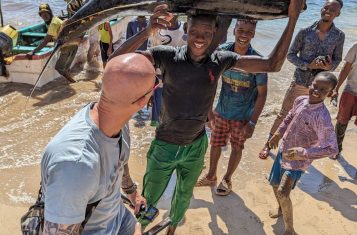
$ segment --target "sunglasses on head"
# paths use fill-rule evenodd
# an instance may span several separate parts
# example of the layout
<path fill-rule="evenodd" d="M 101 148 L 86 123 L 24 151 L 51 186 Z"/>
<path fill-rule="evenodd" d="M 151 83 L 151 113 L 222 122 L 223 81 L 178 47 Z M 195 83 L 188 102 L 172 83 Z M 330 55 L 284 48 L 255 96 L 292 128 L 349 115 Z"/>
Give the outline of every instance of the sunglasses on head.
<path fill-rule="evenodd" d="M 152 88 L 143 95 L 131 103 L 132 104 L 136 103 L 137 102 L 141 99 L 142 99 L 155 90 L 159 87 L 160 83 L 160 81 L 156 75 L 155 78 L 156 76 L 155 81 L 155 83 L 153 87 L 154 88 Z"/>

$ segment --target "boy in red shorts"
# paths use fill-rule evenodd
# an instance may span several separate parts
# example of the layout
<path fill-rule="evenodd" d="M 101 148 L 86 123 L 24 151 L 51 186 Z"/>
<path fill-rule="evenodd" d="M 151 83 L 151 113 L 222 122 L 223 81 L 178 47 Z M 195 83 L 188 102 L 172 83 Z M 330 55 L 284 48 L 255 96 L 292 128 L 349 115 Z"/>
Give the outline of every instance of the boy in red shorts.
<path fill-rule="evenodd" d="M 339 152 L 333 159 L 337 159 L 339 157 L 342 150 L 342 144 L 345 134 L 346 129 L 349 121 L 353 116 L 357 116 L 357 42 L 350 49 L 347 54 L 345 58 L 345 62 L 344 66 L 339 75 L 338 83 L 336 87 L 332 96 L 333 99 L 337 99 L 338 95 L 338 91 L 341 86 L 347 77 L 347 81 L 343 92 L 340 98 L 338 115 L 336 124 L 335 129 L 338 144 Z M 357 126 L 357 117 L 354 122 Z"/>
<path fill-rule="evenodd" d="M 252 136 L 257 121 L 265 104 L 267 92 L 267 73 L 254 74 L 242 72 L 234 70 L 226 70 L 222 76 L 222 88 L 217 106 L 211 122 L 212 126 L 210 161 L 210 165 L 209 172 L 196 183 L 196 186 L 215 186 L 217 181 L 216 171 L 221 152 L 221 147 L 226 146 L 228 139 L 230 139 L 232 149 L 227 171 L 216 191 L 217 195 L 225 196 L 231 192 L 232 188 L 231 178 L 240 161 L 245 141 Z M 238 20 L 234 30 L 235 38 L 235 42 L 223 44 L 221 49 L 232 51 L 242 55 L 256 55 L 260 56 L 251 46 L 250 42 L 255 35 L 256 21 Z"/>

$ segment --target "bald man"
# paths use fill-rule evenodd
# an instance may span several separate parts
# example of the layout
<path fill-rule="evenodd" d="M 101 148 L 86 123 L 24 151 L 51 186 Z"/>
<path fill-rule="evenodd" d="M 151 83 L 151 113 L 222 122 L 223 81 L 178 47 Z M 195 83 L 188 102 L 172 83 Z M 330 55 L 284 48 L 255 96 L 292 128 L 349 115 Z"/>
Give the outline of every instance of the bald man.
<path fill-rule="evenodd" d="M 44 152 L 41 164 L 42 196 L 45 206 L 45 213 L 44 234 L 78 234 L 83 229 L 82 234 L 108 234 L 133 235 L 136 221 L 132 214 L 124 207 L 121 198 L 120 187 L 124 191 L 135 206 L 135 214 L 139 211 L 140 205 L 146 205 L 146 201 L 136 190 L 136 186 L 130 178 L 128 163 L 130 144 L 129 130 L 127 123 L 131 116 L 142 108 L 148 101 L 154 89 L 155 77 L 155 71 L 150 61 L 142 55 L 136 54 L 126 54 L 115 58 L 108 63 L 103 75 L 102 92 L 98 103 L 94 102 L 87 105 L 76 114 L 49 143 Z M 85 212 L 89 209 L 91 215 Z M 84 226 L 83 221 L 87 221 Z"/>

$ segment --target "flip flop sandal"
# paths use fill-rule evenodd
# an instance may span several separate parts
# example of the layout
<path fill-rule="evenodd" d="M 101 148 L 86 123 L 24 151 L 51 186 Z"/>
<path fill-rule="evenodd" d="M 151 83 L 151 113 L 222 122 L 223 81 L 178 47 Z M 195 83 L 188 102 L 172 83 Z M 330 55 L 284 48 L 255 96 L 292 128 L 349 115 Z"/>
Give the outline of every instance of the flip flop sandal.
<path fill-rule="evenodd" d="M 232 190 L 232 183 L 230 182 L 228 182 L 224 179 L 223 179 L 217 188 L 215 193 L 217 194 L 215 195 L 223 196 L 227 196 Z"/>
<path fill-rule="evenodd" d="M 211 180 L 207 179 L 207 177 L 205 176 L 203 177 L 197 181 L 196 185 L 194 186 L 198 187 L 211 186 L 211 187 L 216 185 L 217 181 L 218 180 Z"/>

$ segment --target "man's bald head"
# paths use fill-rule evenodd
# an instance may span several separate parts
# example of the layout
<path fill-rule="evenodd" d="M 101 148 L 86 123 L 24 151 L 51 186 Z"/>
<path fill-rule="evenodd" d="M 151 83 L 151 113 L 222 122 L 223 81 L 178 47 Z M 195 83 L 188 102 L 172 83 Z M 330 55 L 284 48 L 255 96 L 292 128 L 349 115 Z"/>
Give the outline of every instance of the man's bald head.
<path fill-rule="evenodd" d="M 155 70 L 151 62 L 143 55 L 135 53 L 131 53 L 118 56 L 110 60 L 106 66 L 103 76 L 102 87 L 102 93 L 101 100 L 114 104 L 124 106 L 129 105 L 138 98 L 145 94 L 149 90 L 153 87 L 155 80 Z"/>

